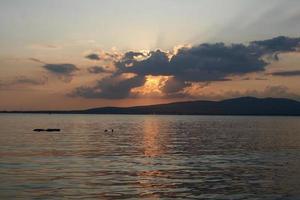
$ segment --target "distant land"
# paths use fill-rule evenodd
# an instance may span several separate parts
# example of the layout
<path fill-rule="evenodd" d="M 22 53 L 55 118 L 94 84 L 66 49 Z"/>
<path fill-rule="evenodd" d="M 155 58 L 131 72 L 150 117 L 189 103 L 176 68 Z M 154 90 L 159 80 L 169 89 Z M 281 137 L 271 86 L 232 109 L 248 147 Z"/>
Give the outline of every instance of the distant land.
<path fill-rule="evenodd" d="M 236 98 L 219 101 L 199 101 L 177 102 L 165 104 L 151 105 L 144 106 L 124 107 L 109 107 L 93 108 L 85 110 L 54 111 L 1 111 L 1 113 L 33 113 L 40 114 L 38 113 L 61 114 L 147 114 L 170 115 L 259 115 L 264 116 L 262 115 L 295 116 L 300 116 L 300 102 L 294 100 L 282 98 L 266 98 L 244 97 L 239 97 L 241 98 Z"/>

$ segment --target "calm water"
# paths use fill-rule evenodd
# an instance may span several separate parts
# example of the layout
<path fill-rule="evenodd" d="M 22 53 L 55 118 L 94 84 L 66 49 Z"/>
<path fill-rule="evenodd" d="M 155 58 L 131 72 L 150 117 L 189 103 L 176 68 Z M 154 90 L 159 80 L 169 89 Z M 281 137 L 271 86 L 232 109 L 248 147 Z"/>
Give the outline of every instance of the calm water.
<path fill-rule="evenodd" d="M 41 115 L 19 114 L 0 114 L 0 199 L 172 199 L 176 198 L 181 199 L 300 199 L 300 118 L 294 117 L 256 117 L 200 116 L 148 116 L 140 115 L 136 116 L 120 115 Z M 62 128 L 62 133 L 41 133 L 31 132 L 35 128 Z M 104 132 L 104 130 L 113 128 L 115 132 Z"/>

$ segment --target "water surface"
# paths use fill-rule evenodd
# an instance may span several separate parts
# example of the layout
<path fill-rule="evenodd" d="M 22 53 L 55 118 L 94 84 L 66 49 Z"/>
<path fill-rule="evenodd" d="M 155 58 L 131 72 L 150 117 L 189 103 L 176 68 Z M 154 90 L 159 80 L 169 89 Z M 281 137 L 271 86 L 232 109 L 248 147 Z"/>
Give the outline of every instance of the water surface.
<path fill-rule="evenodd" d="M 191 116 L 122 115 L 76 115 L 16 114 L 0 114 L 0 199 L 176 199 L 300 199 L 300 117 L 293 117 Z M 62 128 L 61 133 L 32 132 L 33 128 Z M 105 129 L 114 129 L 114 132 L 104 132 Z"/>

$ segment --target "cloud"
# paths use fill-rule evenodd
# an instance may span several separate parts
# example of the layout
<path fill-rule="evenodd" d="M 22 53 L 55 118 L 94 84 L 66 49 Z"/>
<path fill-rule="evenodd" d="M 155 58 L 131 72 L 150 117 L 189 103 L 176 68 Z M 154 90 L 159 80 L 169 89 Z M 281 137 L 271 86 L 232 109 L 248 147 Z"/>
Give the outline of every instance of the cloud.
<path fill-rule="evenodd" d="M 39 59 L 35 58 L 29 58 L 29 60 L 39 63 L 41 63 L 45 65 L 41 66 L 49 72 L 58 75 L 64 75 L 66 76 L 73 75 L 71 74 L 78 70 L 80 70 L 73 64 L 64 63 L 62 64 L 50 64 L 43 61 Z"/>
<path fill-rule="evenodd" d="M 130 60 L 123 60 L 116 63 L 116 65 L 122 73 L 134 73 L 140 75 L 150 75 L 157 76 L 155 75 L 174 76 L 178 80 L 195 82 L 218 81 L 227 80 L 229 75 L 241 75 L 252 72 L 263 71 L 268 63 L 262 60 L 261 56 L 256 54 L 251 48 L 241 44 L 235 44 L 228 46 L 222 43 L 215 44 L 204 44 L 190 48 L 182 48 L 170 60 L 167 53 L 159 50 L 150 52 L 150 57 L 142 61 Z"/>
<path fill-rule="evenodd" d="M 252 45 L 256 45 L 263 48 L 266 52 L 284 52 L 295 51 L 297 47 L 298 47 L 300 42 L 300 38 L 291 38 L 283 36 L 279 36 L 271 39 L 259 41 L 255 41 L 251 42 Z"/>
<path fill-rule="evenodd" d="M 131 89 L 144 85 L 146 78 L 142 76 L 137 76 L 126 79 L 121 78 L 121 77 L 110 76 L 98 81 L 96 85 L 92 87 L 80 87 L 75 89 L 71 94 L 71 96 L 80 96 L 86 98 L 97 98 L 114 99 L 118 99 L 130 97 L 131 93 Z"/>
<path fill-rule="evenodd" d="M 300 38 L 292 38 L 283 36 L 279 36 L 271 39 L 259 41 L 255 41 L 251 42 L 251 47 L 253 48 L 262 55 L 269 54 L 274 56 L 272 57 L 276 60 L 279 60 L 278 55 L 280 53 L 286 52 L 290 52 L 297 51 L 297 48 L 299 48 L 300 42 Z"/>
<path fill-rule="evenodd" d="M 29 85 L 43 85 L 47 82 L 47 78 L 46 77 L 39 79 L 37 79 L 29 78 L 25 76 L 21 76 L 19 77 L 18 77 L 10 83 L 12 84 L 16 84 Z"/>
<path fill-rule="evenodd" d="M 215 44 L 203 44 L 195 47 L 189 48 L 184 48 L 179 51 L 170 61 L 173 71 L 175 68 L 176 76 L 183 80 L 196 82 L 207 81 L 217 81 L 228 80 L 228 76 L 235 75 L 241 75 L 253 72 L 263 71 L 267 63 L 261 59 L 261 57 L 254 52 L 251 48 L 242 44 L 238 44 L 226 45 L 222 43 L 217 43 Z"/>
<path fill-rule="evenodd" d="M 92 60 L 100 60 L 100 58 L 98 54 L 93 53 L 88 55 L 84 58 L 86 58 Z"/>
<path fill-rule="evenodd" d="M 276 76 L 282 76 L 287 77 L 296 76 L 300 76 L 300 70 L 295 70 L 291 71 L 280 71 L 271 73 L 271 75 Z"/>
<path fill-rule="evenodd" d="M 35 58 L 31 57 L 33 58 L 28 58 L 29 60 L 35 62 L 39 63 L 46 64 L 46 63 L 39 59 Z"/>
<path fill-rule="evenodd" d="M 53 64 L 47 63 L 37 58 L 31 57 L 32 58 L 27 58 L 31 61 L 43 64 L 42 67 L 43 68 L 48 72 L 53 75 L 57 76 L 60 79 L 66 82 L 68 82 L 72 80 L 72 76 L 73 76 L 75 72 L 79 70 L 74 64 L 65 63 L 57 64 Z"/>
<path fill-rule="evenodd" d="M 123 55 L 123 54 L 119 52 L 115 49 L 111 49 L 113 50 L 110 52 L 105 51 L 100 49 L 100 50 L 97 51 L 97 53 L 91 53 L 85 56 L 86 59 L 98 61 L 113 62 L 118 61 Z"/>
<path fill-rule="evenodd" d="M 203 83 L 219 81 L 230 81 L 232 76 L 242 76 L 251 73 L 263 72 L 270 63 L 278 60 L 278 54 L 281 53 L 298 51 L 300 38 L 292 38 L 280 36 L 272 39 L 251 42 L 248 44 L 233 44 L 227 45 L 223 43 L 218 43 L 210 44 L 206 43 L 190 47 L 183 47 L 179 49 L 172 56 L 171 52 L 159 50 L 151 51 L 147 53 L 130 51 L 124 53 L 122 57 L 114 61 L 115 66 L 117 70 L 110 77 L 100 80 L 96 87 L 89 87 L 81 88 L 74 93 L 82 97 L 91 98 L 125 98 L 129 96 L 131 89 L 142 85 L 146 76 L 168 76 L 170 77 L 161 88 L 161 92 L 168 96 L 183 94 L 183 91 L 193 83 Z M 127 73 L 135 74 L 135 78 L 116 82 L 115 78 Z M 136 78 L 138 84 L 128 84 L 134 82 Z M 265 60 L 269 56 L 274 57 L 270 60 Z M 104 70 L 100 68 L 96 70 L 100 72 Z M 118 90 L 119 87 L 124 90 Z M 125 83 L 124 89 L 122 84 Z"/>
<path fill-rule="evenodd" d="M 247 77 L 240 79 L 246 81 L 250 80 L 263 81 L 269 80 L 268 79 L 260 77 L 252 77 L 254 78 L 250 77 Z"/>
<path fill-rule="evenodd" d="M 269 86 L 265 87 L 265 89 L 261 91 L 257 90 L 248 90 L 244 92 L 234 91 L 236 92 L 232 91 L 226 92 L 224 95 L 225 98 L 238 97 L 245 96 L 264 97 L 284 98 L 286 98 L 296 99 L 300 100 L 300 96 L 294 93 L 290 92 L 288 87 L 281 85 L 276 85 L 274 86 Z"/>
<path fill-rule="evenodd" d="M 45 69 L 50 73 L 56 76 L 57 77 L 61 80 L 65 82 L 69 82 L 71 81 L 74 74 L 74 72 L 78 71 L 79 70 L 75 65 L 71 64 L 46 64 L 42 66 Z"/>
<path fill-rule="evenodd" d="M 172 94 L 177 93 L 181 91 L 185 88 L 191 86 L 191 83 L 188 83 L 184 81 L 176 79 L 177 78 L 172 77 L 167 80 L 162 88 L 162 92 L 166 94 Z"/>
<path fill-rule="evenodd" d="M 269 85 L 271 86 L 267 86 L 261 90 L 255 90 L 257 89 L 243 91 L 239 90 L 219 91 L 220 92 L 213 91 L 209 91 L 199 94 L 192 95 L 191 94 L 190 99 L 214 100 L 219 100 L 233 98 L 243 97 L 248 96 L 262 98 L 270 97 L 277 98 L 287 98 L 291 99 L 300 100 L 300 95 L 294 93 L 290 91 L 288 87 L 281 85 Z"/>
<path fill-rule="evenodd" d="M 181 48 L 170 60 L 167 53 L 159 50 L 150 52 L 149 56 L 146 60 L 138 61 L 131 57 L 125 56 L 122 60 L 115 63 L 121 72 L 132 73 L 143 75 L 161 75 L 174 76 L 178 79 L 185 81 L 199 82 L 204 81 L 214 81 L 227 80 L 230 75 L 241 75 L 254 72 L 264 71 L 269 62 L 263 60 L 263 56 L 276 53 L 295 51 L 299 45 L 300 38 L 289 38 L 281 36 L 270 40 L 256 41 L 252 42 L 248 45 L 240 44 L 225 45 L 224 43 L 208 44 L 203 44 L 189 48 Z M 130 51 L 131 55 L 134 53 Z"/>
<path fill-rule="evenodd" d="M 124 55 L 123 60 L 132 60 L 136 58 L 134 57 L 143 56 L 144 57 L 145 56 L 144 53 L 140 52 L 128 51 L 130 52 L 126 52 Z"/>
<path fill-rule="evenodd" d="M 5 81 L 0 81 L 0 89 L 2 90 L 6 90 L 14 88 L 17 86 L 18 87 L 35 86 L 42 85 L 46 84 L 47 80 L 47 78 L 45 77 L 39 78 L 41 79 L 32 78 L 24 76 L 18 76 L 11 80 Z"/>
<path fill-rule="evenodd" d="M 127 55 L 128 51 L 121 60 L 115 63 L 117 68 L 119 69 L 119 73 L 134 73 L 140 75 L 172 75 L 169 71 L 169 61 L 168 57 L 166 53 L 159 50 L 155 51 L 151 51 L 149 54 L 149 58 L 139 61 L 130 56 Z M 132 55 L 132 52 L 129 53 Z"/>
<path fill-rule="evenodd" d="M 90 67 L 87 69 L 89 73 L 95 74 L 106 73 L 112 73 L 112 71 L 105 68 L 106 67 L 98 66 L 93 66 L 91 67 Z"/>
<path fill-rule="evenodd" d="M 71 64 L 46 64 L 42 66 L 44 67 L 43 68 L 50 72 L 54 74 L 60 75 L 64 75 L 66 76 L 73 75 L 71 74 L 78 70 L 78 69 L 75 65 Z"/>

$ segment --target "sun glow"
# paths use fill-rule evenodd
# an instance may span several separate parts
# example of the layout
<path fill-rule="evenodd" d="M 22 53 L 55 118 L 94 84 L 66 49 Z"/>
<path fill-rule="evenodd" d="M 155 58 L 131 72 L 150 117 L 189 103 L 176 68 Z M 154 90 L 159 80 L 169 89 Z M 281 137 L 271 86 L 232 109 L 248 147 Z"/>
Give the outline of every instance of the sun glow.
<path fill-rule="evenodd" d="M 146 83 L 141 87 L 136 88 L 132 90 L 132 92 L 137 93 L 143 95 L 151 96 L 160 95 L 162 94 L 161 89 L 164 85 L 167 80 L 168 80 L 168 76 L 153 76 L 150 75 L 146 76 Z"/>

